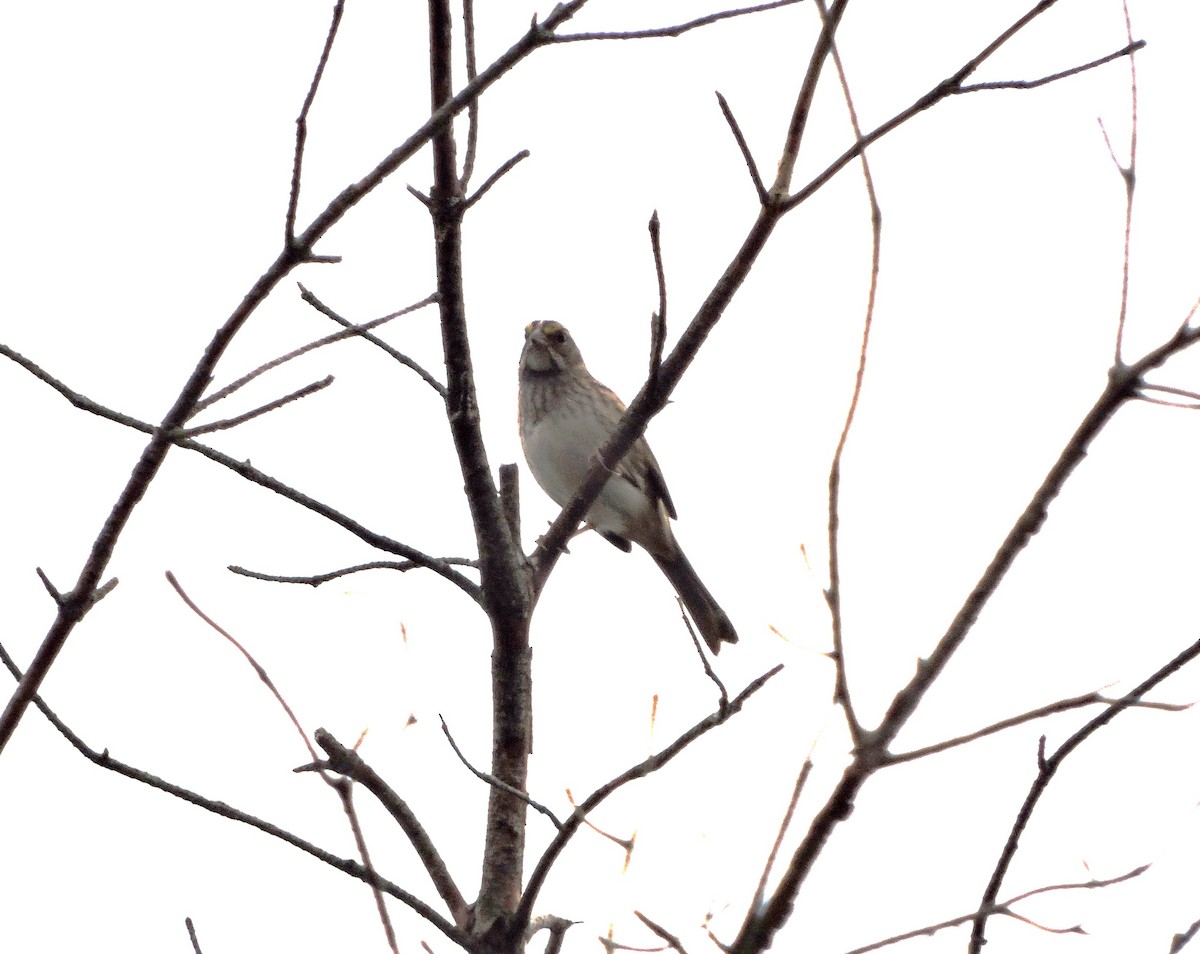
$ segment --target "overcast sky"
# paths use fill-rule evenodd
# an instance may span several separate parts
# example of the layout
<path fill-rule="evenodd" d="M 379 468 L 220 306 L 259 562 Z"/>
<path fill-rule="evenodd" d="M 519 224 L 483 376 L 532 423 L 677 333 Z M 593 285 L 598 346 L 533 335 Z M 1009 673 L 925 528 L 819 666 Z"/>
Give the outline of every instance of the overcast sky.
<path fill-rule="evenodd" d="M 869 154 L 883 213 L 882 264 L 870 365 L 843 478 L 843 581 L 850 680 L 863 719 L 872 724 L 938 638 L 1106 379 L 1120 302 L 1124 191 L 1097 120 L 1127 163 L 1130 126 L 1128 61 L 1034 90 L 978 92 L 941 103 L 881 141 Z M 860 170 L 851 165 L 784 222 L 649 435 L 679 511 L 677 536 L 742 635 L 717 666 L 732 692 L 780 661 L 787 667 L 739 716 L 658 776 L 625 790 L 592 820 L 637 845 L 629 865 L 611 841 L 581 832 L 543 893 L 539 911 L 574 919 L 568 950 L 592 950 L 601 934 L 638 947 L 657 943 L 631 915 L 636 907 L 703 952 L 705 915 L 720 940 L 736 935 L 801 762 L 816 761 L 788 846 L 793 847 L 847 762 L 847 735 L 831 699 L 825 536 L 829 461 L 850 395 L 868 284 L 871 230 Z M 412 803 L 468 895 L 475 894 L 487 789 L 459 764 L 439 731 L 438 714 L 481 768 L 490 752 L 487 620 L 458 590 L 429 573 L 362 572 L 315 589 L 245 580 L 225 567 L 304 576 L 380 557 L 346 532 L 193 454 L 174 449 L 119 544 L 111 569 L 121 583 L 75 632 L 43 689 L 48 703 L 94 748 L 277 823 L 344 857 L 355 851 L 337 801 L 315 777 L 290 773 L 308 755 L 251 668 L 181 603 L 163 579 L 167 570 L 265 666 L 309 732 L 322 725 L 348 744 L 369 729 L 360 753 Z M 160 420 L 212 334 L 280 249 L 297 114 L 328 26 L 330 3 L 307 0 L 202 3 L 20 4 L 0 35 L 4 290 L 0 339 L 88 397 L 145 420 Z M 726 95 L 764 175 L 771 177 L 819 18 L 808 3 L 660 41 L 567 43 L 538 51 L 484 97 L 476 183 L 522 148 L 532 153 L 467 216 L 464 256 L 467 304 L 484 430 L 492 466 L 522 460 L 516 427 L 516 363 L 527 321 L 553 318 L 569 325 L 594 375 L 629 399 L 644 380 L 656 286 L 645 224 L 660 213 L 672 344 L 735 251 L 757 211 L 754 190 L 712 92 Z M 27 952 L 188 950 L 183 917 L 193 917 L 205 952 L 386 948 L 368 889 L 286 845 L 89 765 L 33 712 L 0 758 L 5 871 L 0 899 L 0 949 Z M 1094 446 L 962 650 L 896 744 L 903 751 L 1090 689 L 1126 692 L 1196 637 L 1197 414 L 1142 404 L 1124 408 Z M 1067 938 L 995 918 L 989 951 L 1159 951 L 1199 916 L 1197 716 L 1133 711 L 1073 755 L 1029 829 L 1001 895 L 1155 866 L 1128 885 L 1047 895 L 1019 909 L 1042 924 L 1088 930 Z M 579 537 L 543 595 L 534 623 L 535 739 L 529 792 L 559 813 L 715 708 L 667 584 L 648 558 Z M 875 777 L 819 862 L 776 949 L 839 952 L 974 909 L 1035 770 L 1038 735 L 1057 745 L 1095 712 L 1073 712 Z M 473 556 L 473 537 L 439 400 L 426 383 L 356 340 L 295 360 L 212 409 L 203 420 L 230 417 L 332 373 L 332 388 L 208 440 L 376 530 L 436 555 Z M 54 615 L 34 567 L 68 590 L 145 441 L 143 436 L 78 411 L 11 361 L 0 364 L 4 466 L 3 644 L 25 665 Z M 1197 296 L 1196 15 L 1189 5 L 1133 2 L 1141 119 L 1126 357 L 1137 358 L 1177 328 Z M 299 298 L 297 280 L 350 320 L 366 321 L 421 300 L 434 289 L 428 215 L 404 187 L 429 188 L 425 150 L 346 216 L 317 247 L 343 263 L 299 268 L 253 317 L 219 366 L 217 386 L 335 328 Z M 299 216 L 302 225 L 410 134 L 429 112 L 424 5 L 351 0 L 311 118 Z M 1032 2 L 854 2 L 839 39 L 863 126 L 875 127 L 959 68 Z M 1062 0 L 986 65 L 978 80 L 1034 79 L 1098 58 L 1126 43 L 1117 0 Z M 795 180 L 806 183 L 853 141 L 832 71 L 827 72 Z M 566 31 L 666 26 L 719 8 L 694 3 L 594 1 Z M 401 836 L 364 791 L 357 796 L 378 870 L 424 898 L 437 898 Z M 490 62 L 528 27 L 531 8 L 504 0 L 478 10 L 480 64 Z M 386 326 L 386 339 L 442 378 L 436 313 L 430 308 Z M 527 547 L 559 510 L 522 470 L 522 513 Z M 393 901 L 402 951 L 450 943 Z M 1155 374 L 1161 384 L 1200 390 L 1200 359 L 1187 354 Z M 1155 697 L 1185 703 L 1200 695 L 1200 676 L 1185 671 Z M 907 950 L 962 951 L 965 935 L 947 930 Z M 528 823 L 532 859 L 553 833 L 536 815 Z"/>

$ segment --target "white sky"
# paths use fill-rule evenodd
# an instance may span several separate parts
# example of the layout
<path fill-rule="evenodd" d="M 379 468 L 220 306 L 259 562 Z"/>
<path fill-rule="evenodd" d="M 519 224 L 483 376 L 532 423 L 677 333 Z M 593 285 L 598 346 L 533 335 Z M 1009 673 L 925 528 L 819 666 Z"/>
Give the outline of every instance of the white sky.
<path fill-rule="evenodd" d="M 937 638 L 1105 380 L 1119 300 L 1123 191 L 1095 121 L 1102 117 L 1122 160 L 1129 149 L 1128 67 L 1124 61 L 1037 91 L 978 93 L 938 105 L 871 151 L 884 219 L 883 265 L 869 378 L 846 462 L 843 502 L 844 592 L 851 685 L 864 719 L 873 722 Z M 856 166 L 788 217 L 650 435 L 681 515 L 677 535 L 742 634 L 718 666 L 732 692 L 780 660 L 788 667 L 737 719 L 654 778 L 627 789 L 594 816 L 597 826 L 638 840 L 629 871 L 611 843 L 582 832 L 543 891 L 539 911 L 575 919 L 568 950 L 591 950 L 612 923 L 625 944 L 655 944 L 630 914 L 637 907 L 703 952 L 705 912 L 722 940 L 734 938 L 798 768 L 814 744 L 816 763 L 791 846 L 845 764 L 846 740 L 830 701 L 829 626 L 823 603 L 827 466 L 850 390 L 866 290 L 870 230 Z M 214 330 L 278 252 L 297 114 L 326 30 L 328 2 L 20 4 L 0 32 L 4 295 L 0 339 L 91 398 L 144 419 L 160 419 Z M 314 777 L 290 774 L 307 754 L 248 666 L 172 595 L 164 570 L 256 653 L 310 731 L 324 725 L 347 744 L 369 728 L 361 754 L 411 802 L 470 898 L 475 895 L 486 789 L 457 763 L 437 728 L 439 712 L 479 766 L 489 754 L 488 630 L 484 616 L 433 574 L 362 573 L 312 591 L 232 577 L 228 563 L 276 573 L 314 574 L 377 557 L 348 534 L 199 458 L 176 449 L 133 519 L 111 566 L 121 585 L 73 634 L 43 695 L 92 747 L 280 824 L 346 857 L 354 849 L 336 801 Z M 571 327 L 594 374 L 628 399 L 641 384 L 656 293 L 645 222 L 661 215 L 672 342 L 727 262 L 755 214 L 753 190 L 712 94 L 724 92 L 769 177 L 818 18 L 806 4 L 659 42 L 571 44 L 538 51 L 484 98 L 477 182 L 519 149 L 532 152 L 468 217 L 464 267 L 481 408 L 492 466 L 522 459 L 515 427 L 516 362 L 526 322 L 555 317 Z M 205 952 L 386 948 L 368 889 L 287 846 L 88 765 L 34 712 L 0 758 L 5 878 L 0 883 L 0 951 L 187 950 L 183 917 L 194 918 Z M 1055 699 L 1110 685 L 1125 692 L 1195 638 L 1197 415 L 1142 405 L 1125 408 L 1100 439 L 896 748 L 935 742 Z M 1055 927 L 1082 923 L 1089 935 L 1060 937 L 994 918 L 989 951 L 1161 951 L 1199 915 L 1197 715 L 1132 711 L 1070 758 L 1029 830 L 1001 895 L 1155 865 L 1136 883 L 1028 901 L 1021 912 Z M 647 558 L 581 537 L 545 592 L 534 624 L 536 725 L 530 794 L 559 811 L 707 714 L 715 705 L 665 582 Z M 822 857 L 775 949 L 838 952 L 973 909 L 1035 770 L 1036 737 L 1058 744 L 1093 713 L 1088 709 L 876 776 Z M 438 400 L 417 378 L 359 341 L 293 361 L 213 411 L 225 418 L 332 373 L 332 389 L 210 440 L 373 528 L 435 554 L 471 556 L 472 536 Z M 27 663 L 53 616 L 35 566 L 66 590 L 145 441 L 78 411 L 14 364 L 0 365 L 6 513 L 1 580 L 6 648 Z M 1172 332 L 1197 296 L 1196 15 L 1189 5 L 1134 2 L 1141 122 L 1128 352 L 1134 358 Z M 428 114 L 424 5 L 351 0 L 310 124 L 301 223 L 374 165 Z M 872 128 L 950 74 L 1028 5 L 855 0 L 839 39 L 863 123 Z M 346 317 L 364 321 L 424 298 L 433 287 L 427 216 L 403 187 L 429 187 L 424 152 L 345 218 L 317 248 L 346 260 L 292 275 Z M 977 79 L 1035 78 L 1100 56 L 1125 43 L 1116 0 L 1064 0 L 994 58 Z M 221 362 L 219 384 L 332 329 L 284 282 Z M 432 902 L 437 898 L 405 843 L 365 791 L 357 796 L 378 870 Z M 596 0 L 568 29 L 621 29 L 679 22 L 717 6 Z M 830 70 L 796 177 L 802 183 L 850 143 L 844 109 Z M 488 63 L 529 25 L 529 6 L 481 3 L 479 62 Z M 432 309 L 389 325 L 387 339 L 442 376 Z M 523 470 L 522 505 L 527 543 L 558 511 Z M 402 951 L 451 945 L 393 902 Z M 1155 375 L 1158 382 L 1197 390 L 1200 360 L 1191 354 Z M 1200 676 L 1184 672 L 1156 698 L 1195 700 Z M 960 951 L 966 936 L 949 930 L 905 950 Z M 531 816 L 529 867 L 552 832 Z"/>

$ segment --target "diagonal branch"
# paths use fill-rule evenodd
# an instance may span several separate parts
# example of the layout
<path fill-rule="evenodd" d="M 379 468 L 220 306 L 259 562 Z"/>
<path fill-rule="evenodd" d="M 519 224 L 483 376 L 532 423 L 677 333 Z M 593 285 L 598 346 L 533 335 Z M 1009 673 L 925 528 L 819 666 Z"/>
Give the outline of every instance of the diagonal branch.
<path fill-rule="evenodd" d="M 356 751 L 343 745 L 324 728 L 318 728 L 314 735 L 316 741 L 327 754 L 326 767 L 361 784 L 374 795 L 397 823 L 412 845 L 430 878 L 458 927 L 465 928 L 469 919 L 469 908 L 448 869 L 428 834 L 408 805 L 362 758 Z"/>
<path fill-rule="evenodd" d="M 974 916 L 969 950 L 972 954 L 979 954 L 985 943 L 985 927 L 1005 876 L 1016 854 L 1020 839 L 1040 799 L 1064 761 L 1085 741 L 1124 711 L 1135 706 L 1143 696 L 1169 677 L 1200 656 L 1200 639 L 1184 650 L 1126 695 L 1096 716 L 1070 737 L 1048 758 L 1041 757 L 1045 736 L 1039 751 L 1039 771 L 1017 815 L 1005 845 L 981 900 L 979 912 Z"/>
<path fill-rule="evenodd" d="M 172 442 L 185 449 L 197 452 L 243 477 L 296 503 L 342 527 L 375 548 L 400 556 L 423 568 L 429 569 L 451 582 L 474 600 L 479 601 L 479 585 L 453 568 L 451 563 L 370 530 L 342 513 L 257 469 L 247 461 L 240 461 L 209 446 L 188 438 L 174 437 Z M 155 434 L 157 430 L 153 425 L 108 408 L 71 389 L 30 360 L 0 343 L 0 355 L 4 355 L 56 390 L 74 406 L 87 412 L 148 434 Z M 74 599 L 73 594 L 64 594 L 58 602 L 62 605 Z"/>
<path fill-rule="evenodd" d="M 516 915 L 513 920 L 513 927 L 519 936 L 529 922 L 540 891 L 551 869 L 566 846 L 588 815 L 613 793 L 630 782 L 646 777 L 662 768 L 700 737 L 723 724 L 740 712 L 746 701 L 782 669 L 783 665 L 778 665 L 751 682 L 736 697 L 685 732 L 663 750 L 632 767 L 598 788 L 580 804 L 542 854 L 529 878 Z"/>
<path fill-rule="evenodd" d="M 324 46 L 299 115 L 296 121 L 296 139 L 293 157 L 293 168 L 287 208 L 285 216 L 285 231 L 284 242 L 286 248 L 295 244 L 295 224 L 301 184 L 303 161 L 307 135 L 307 120 L 332 49 L 344 11 L 344 0 L 336 0 Z"/>
<path fill-rule="evenodd" d="M 1026 898 L 1047 893 L 1080 889 L 1099 889 L 1128 881 L 1141 876 L 1150 866 L 1144 864 L 1122 875 L 1107 879 L 1095 879 L 1085 882 L 1050 885 L 1028 891 L 993 905 L 990 909 L 990 914 L 999 914 L 1028 921 L 1011 910 L 1012 905 Z M 982 911 L 975 911 L 893 936 L 846 952 L 846 954 L 867 954 L 891 945 L 921 937 L 927 937 L 946 929 L 960 926 L 972 921 Z M 1074 933 L 1074 929 L 1061 929 L 1057 933 Z"/>
<path fill-rule="evenodd" d="M 354 324 L 337 313 L 300 283 L 301 299 L 319 312 L 345 328 L 346 332 L 330 336 L 312 344 L 307 349 L 354 336 L 363 338 L 382 350 L 398 362 L 418 374 L 444 401 L 446 396 L 445 387 L 417 362 L 373 334 L 369 330 L 384 322 L 409 313 L 428 304 L 437 303 L 438 297 L 436 293 L 416 304 L 391 314 L 360 325 Z M 294 355 L 290 355 L 280 360 L 286 360 Z M 211 397 L 205 400 L 211 401 L 215 398 Z"/>
<path fill-rule="evenodd" d="M 93 764 L 173 796 L 219 816 L 250 826 L 295 847 L 330 866 L 379 889 L 401 901 L 439 930 L 451 941 L 471 951 L 472 939 L 422 900 L 404 889 L 372 872 L 365 866 L 349 859 L 344 859 L 313 844 L 278 826 L 217 800 L 210 799 L 112 757 L 107 750 L 98 751 L 91 748 L 57 716 L 41 697 L 35 694 L 31 701 L 63 737 L 82 755 Z M 0 661 L 18 681 L 22 678 L 22 673 L 4 647 L 0 643 Z"/>

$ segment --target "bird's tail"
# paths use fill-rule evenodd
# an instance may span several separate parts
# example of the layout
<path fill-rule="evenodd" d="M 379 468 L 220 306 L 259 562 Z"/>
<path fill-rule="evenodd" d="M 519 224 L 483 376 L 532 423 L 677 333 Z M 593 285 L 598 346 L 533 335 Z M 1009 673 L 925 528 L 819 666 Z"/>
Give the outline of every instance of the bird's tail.
<path fill-rule="evenodd" d="M 719 653 L 722 643 L 738 643 L 738 636 L 730 620 L 703 583 L 682 551 L 677 548 L 675 554 L 669 557 L 651 554 L 662 571 L 671 582 L 701 635 L 714 655 Z"/>

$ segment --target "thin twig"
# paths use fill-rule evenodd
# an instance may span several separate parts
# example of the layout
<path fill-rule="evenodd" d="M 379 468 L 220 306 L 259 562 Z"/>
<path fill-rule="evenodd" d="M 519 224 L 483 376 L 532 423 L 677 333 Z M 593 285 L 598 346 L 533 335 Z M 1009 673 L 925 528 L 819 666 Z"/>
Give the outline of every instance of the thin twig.
<path fill-rule="evenodd" d="M 533 799 L 527 794 L 495 777 L 476 768 L 469 762 L 458 746 L 452 736 L 444 718 L 439 714 L 443 732 L 453 750 L 460 760 L 475 776 L 488 784 L 517 798 L 544 815 L 552 822 L 559 831 L 563 830 L 564 825 L 550 809 Z"/>
<path fill-rule="evenodd" d="M 633 913 L 648 928 L 656 935 L 667 943 L 668 947 L 674 950 L 680 954 L 688 954 L 678 937 L 636 909 Z"/>
<path fill-rule="evenodd" d="M 479 103 L 477 98 L 468 107 L 468 122 L 467 141 L 462 171 L 459 181 L 459 191 L 464 194 L 474 170 L 477 147 L 479 120 Z M 476 37 L 473 7 L 473 0 L 462 0 L 466 75 L 468 84 L 477 78 L 476 48 Z M 490 185 L 485 183 L 485 189 L 476 194 L 475 199 Z"/>
<path fill-rule="evenodd" d="M 272 681 L 265 669 L 245 647 L 241 642 L 204 612 L 190 597 L 184 590 L 172 572 L 168 570 L 165 574 L 167 580 L 180 598 L 196 615 L 224 638 L 239 651 L 271 693 L 279 704 L 296 730 L 314 762 L 319 759 L 316 751 L 292 709 Z"/>
<path fill-rule="evenodd" d="M 728 705 L 728 693 L 725 685 L 715 672 L 708 657 L 705 652 L 700 639 L 688 615 L 682 599 L 676 595 L 676 601 L 680 611 L 682 620 L 691 639 L 697 655 L 701 662 L 706 675 L 718 688 L 719 695 L 718 704 L 719 708 Z"/>
<path fill-rule="evenodd" d="M 851 146 L 806 184 L 783 203 L 786 211 L 805 202 L 867 147 L 941 101 L 966 89 L 965 79 L 972 74 L 1005 43 L 1038 16 L 1056 4 L 1058 0 L 1042 0 L 950 77 L 938 84 L 905 108 L 862 137 L 861 141 Z M 1061 76 L 1073 75 L 1078 71 L 1095 68 L 1103 62 L 1109 62 L 1109 57 L 1065 72 Z M 1124 49 L 1114 55 L 1126 55 L 1128 51 Z M 973 91 L 984 91 L 985 87 Z"/>
<path fill-rule="evenodd" d="M 661 246 L 660 223 L 657 210 L 654 210 L 648 224 L 659 297 L 659 308 L 651 316 L 651 341 L 649 367 L 647 381 L 650 387 L 655 387 L 661 366 L 667 331 L 667 296 L 665 274 Z"/>
<path fill-rule="evenodd" d="M 348 778 L 340 778 L 331 783 L 340 798 L 363 865 L 373 876 L 371 886 L 378 913 L 391 951 L 395 954 L 399 954 L 396 936 L 386 905 L 383 893 L 376 882 L 377 876 L 371 861 L 367 843 L 356 811 L 353 805 L 353 782 Z"/>
<path fill-rule="evenodd" d="M 345 334 L 322 339 L 320 343 L 327 343 L 354 336 L 361 337 L 382 350 L 399 363 L 417 373 L 444 401 L 446 394 L 445 386 L 413 359 L 397 350 L 385 341 L 370 333 L 368 329 L 389 320 L 409 313 L 427 305 L 437 303 L 439 297 L 436 292 L 414 305 L 362 325 L 356 325 L 340 315 L 319 299 L 303 285 L 298 283 L 302 300 L 322 314 L 347 329 Z"/>
<path fill-rule="evenodd" d="M 1130 34 L 1128 45 L 1121 49 L 1081 65 L 1033 80 L 1015 80 L 987 82 L 961 85 L 955 90 L 955 94 L 961 94 L 992 90 L 1031 90 L 1073 76 L 1109 63 L 1124 56 L 1130 56 L 1131 62 L 1133 53 L 1143 48 L 1146 44 L 1145 40 L 1133 41 Z"/>
<path fill-rule="evenodd" d="M 797 776 L 790 799 L 782 819 L 755 892 L 753 907 L 757 908 L 762 904 L 766 894 L 766 887 L 785 836 L 791 824 L 801 794 L 813 767 L 812 756 L 812 747 Z"/>
<path fill-rule="evenodd" d="M 1010 910 L 1012 905 L 1034 895 L 1067 890 L 1103 888 L 1140 877 L 1150 866 L 1143 865 L 1117 877 L 1100 880 L 1093 879 L 1087 882 L 1059 884 L 1047 886 L 1025 892 L 993 906 L 990 913 L 1008 916 L 1030 924 L 1029 919 Z M 980 911 L 976 911 L 887 938 L 847 952 L 845 954 L 863 954 L 918 937 L 928 937 L 942 930 L 966 924 L 979 915 Z M 1055 933 L 1078 933 L 1077 928 L 1051 929 L 1036 925 L 1044 930 L 1049 930 Z"/>
<path fill-rule="evenodd" d="M 747 142 L 742 131 L 723 94 L 717 91 L 716 95 L 722 112 L 741 152 L 756 191 L 760 204 L 765 206 L 769 202 L 770 198 Z"/>
<path fill-rule="evenodd" d="M 836 33 L 849 0 L 835 0 L 831 8 L 820 10 L 821 30 L 813 45 L 804 78 L 794 105 L 779 160 L 776 178 L 770 190 L 772 203 L 785 199 L 789 192 L 800 148 L 825 61 L 832 49 Z"/>
<path fill-rule="evenodd" d="M 469 210 L 506 174 L 520 162 L 529 157 L 531 152 L 527 149 L 523 149 L 509 159 L 488 177 L 480 188 L 463 202 L 463 211 Z"/>
<path fill-rule="evenodd" d="M 1143 383 L 1140 390 L 1152 390 L 1172 394 L 1190 399 L 1196 401 L 1200 401 L 1200 392 L 1193 391 L 1162 385 L 1147 383 Z"/>
<path fill-rule="evenodd" d="M 887 764 L 896 764 L 911 761 L 948 750 L 1014 727 L 1052 715 L 1091 705 L 1113 705 L 1124 704 L 1121 700 L 1104 697 L 1098 692 L 1090 692 L 1073 698 L 1063 699 L 997 722 L 986 727 L 970 733 L 903 753 L 893 754 L 889 753 L 886 757 Z M 1139 701 L 1133 705 L 1137 707 L 1171 712 L 1186 711 L 1192 704 L 1174 704 Z"/>
<path fill-rule="evenodd" d="M 1050 757 L 1039 757 L 1039 771 L 1018 813 L 981 900 L 979 911 L 973 919 L 969 950 L 973 954 L 979 954 L 986 942 L 985 928 L 1003 881 L 1016 854 L 1021 837 L 1039 801 L 1062 764 L 1080 745 L 1122 712 L 1135 706 L 1145 694 L 1200 656 L 1200 639 L 1181 652 L 1130 692 L 1109 706 L 1072 735 Z"/>
<path fill-rule="evenodd" d="M 398 954 L 395 935 L 375 870 L 371 863 L 368 849 L 352 799 L 352 784 L 349 778 L 333 778 L 320 764 L 316 751 L 290 705 L 276 687 L 264 668 L 246 648 L 231 634 L 200 609 L 182 588 L 173 574 L 169 570 L 166 575 L 168 581 L 183 601 L 192 611 L 236 648 L 240 652 L 275 698 L 300 735 L 322 780 L 337 793 L 351 829 L 362 864 L 371 877 L 368 882 L 372 890 L 378 912 L 393 954 Z"/>
<path fill-rule="evenodd" d="M 1138 114 L 1136 59 L 1133 50 L 1141 47 L 1134 44 L 1127 0 L 1123 0 L 1123 9 L 1127 35 L 1130 72 L 1130 98 L 1131 120 L 1128 166 L 1122 166 L 1117 159 L 1102 123 L 1101 128 L 1111 156 L 1124 185 L 1126 199 L 1123 244 L 1122 283 L 1117 330 L 1114 347 L 1114 364 L 1121 365 L 1125 329 L 1128 311 L 1130 278 L 1130 262 L 1132 223 L 1136 177 Z"/>
<path fill-rule="evenodd" d="M 803 0 L 775 0 L 754 6 L 715 13 L 672 26 L 631 31 L 595 32 L 556 35 L 552 42 L 559 43 L 598 40 L 619 40 L 676 37 L 692 30 L 728 19 L 796 4 Z"/>
<path fill-rule="evenodd" d="M 325 346 L 359 336 L 377 341 L 369 331 L 402 316 L 412 313 L 437 301 L 436 294 L 429 296 L 417 303 L 356 326 L 330 310 L 300 285 L 303 299 L 323 314 L 343 325 L 345 330 L 317 339 L 263 364 L 198 402 L 192 413 L 192 417 L 236 392 L 263 374 L 299 357 Z M 397 352 L 396 356 L 409 367 L 413 369 L 444 396 L 444 388 L 416 363 Z"/>
<path fill-rule="evenodd" d="M 191 917 L 185 917 L 185 925 L 194 954 L 202 954 L 202 952 Z"/>
<path fill-rule="evenodd" d="M 424 564 L 409 560 L 403 561 L 373 561 L 320 574 L 305 576 L 296 576 L 269 574 L 235 565 L 226 566 L 228 570 L 238 575 L 263 581 L 293 584 L 302 584 L 316 587 L 328 582 L 359 572 L 375 569 L 391 569 L 402 573 L 413 569 L 426 568 Z M 450 565 L 476 568 L 478 561 L 470 558 L 460 557 L 438 557 L 437 561 Z"/>
<path fill-rule="evenodd" d="M 519 927 L 528 924 L 539 893 L 556 861 L 587 816 L 613 793 L 628 783 L 645 777 L 661 769 L 700 737 L 723 724 L 740 712 L 745 703 L 784 667 L 778 665 L 751 682 L 725 707 L 716 711 L 687 730 L 668 746 L 617 776 L 598 788 L 581 803 L 539 858 L 521 896 L 520 904 L 512 919 L 512 924 Z"/>
<path fill-rule="evenodd" d="M 285 220 L 285 247 L 290 247 L 296 244 L 295 233 L 295 223 L 299 198 L 303 160 L 307 134 L 307 119 L 328 61 L 344 10 L 344 0 L 336 0 L 324 46 L 299 115 L 296 121 L 296 142 L 294 152 L 292 177 Z"/>
<path fill-rule="evenodd" d="M 868 297 L 863 321 L 860 347 L 852 394 L 832 460 L 828 480 L 828 555 L 830 584 L 824 595 L 830 612 L 835 668 L 834 702 L 842 706 L 855 747 L 863 745 L 865 733 L 853 706 L 849 688 L 844 640 L 844 620 L 841 607 L 840 549 L 840 499 L 842 462 L 861 396 L 865 374 L 880 272 L 882 216 L 865 147 L 859 155 L 870 214 L 872 243 Z M 831 56 L 837 72 L 856 142 L 862 142 L 862 132 L 844 68 L 835 40 L 830 41 Z M 815 0 L 824 25 L 828 23 L 828 14 L 824 0 Z"/>
<path fill-rule="evenodd" d="M 307 385 L 257 408 L 234 417 L 194 427 L 179 429 L 173 436 L 179 438 L 190 438 L 223 430 L 227 430 L 308 396 L 332 385 L 334 377 L 328 374 L 324 379 Z"/>

